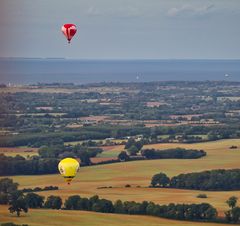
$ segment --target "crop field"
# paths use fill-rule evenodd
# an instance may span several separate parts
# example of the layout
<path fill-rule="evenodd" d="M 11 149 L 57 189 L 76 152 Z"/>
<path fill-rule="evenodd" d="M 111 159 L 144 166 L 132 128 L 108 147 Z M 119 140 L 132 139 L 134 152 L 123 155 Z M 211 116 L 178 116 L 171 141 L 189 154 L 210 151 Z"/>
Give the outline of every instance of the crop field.
<path fill-rule="evenodd" d="M 36 155 L 38 155 L 38 148 L 19 147 L 0 147 L 0 154 L 3 154 L 7 156 L 13 156 L 20 155 L 24 157 Z"/>
<path fill-rule="evenodd" d="M 99 157 L 106 157 L 104 158 L 111 157 L 117 157 L 119 153 L 123 150 L 124 150 L 124 145 L 117 145 L 113 146 L 106 146 L 102 148 L 103 150 L 103 152 L 102 153 L 97 156 Z"/>
<path fill-rule="evenodd" d="M 70 186 L 66 184 L 60 175 L 26 176 L 12 176 L 13 180 L 19 183 L 21 188 L 25 188 L 29 187 L 33 188 L 38 186 L 41 187 L 52 185 L 59 186 L 60 189 L 56 191 L 46 191 L 38 193 L 45 196 L 54 195 L 60 195 L 64 200 L 67 196 L 78 194 L 83 197 L 88 197 L 97 194 L 102 198 L 110 199 L 114 201 L 118 199 L 125 200 L 141 201 L 146 200 L 162 204 L 167 204 L 172 202 L 177 203 L 196 203 L 207 202 L 211 204 L 219 210 L 221 214 L 227 209 L 226 201 L 230 196 L 234 195 L 240 198 L 240 191 L 224 191 L 218 192 L 172 189 L 168 189 L 148 188 L 152 176 L 159 172 L 165 172 L 167 175 L 172 176 L 182 173 L 224 168 L 227 169 L 239 167 L 240 149 L 228 149 L 232 145 L 240 146 L 240 139 L 234 139 L 230 140 L 222 140 L 214 142 L 210 142 L 194 144 L 157 144 L 144 146 L 150 148 L 160 148 L 164 149 L 168 148 L 179 147 L 198 149 L 202 149 L 207 152 L 207 156 L 200 159 L 188 160 L 170 159 L 152 160 L 136 161 L 86 167 L 82 167 Z M 204 199 L 200 199 L 195 197 L 201 193 L 207 194 L 208 198 Z M 125 187 L 128 183 L 132 187 Z M 102 188 L 104 187 L 113 187 L 111 188 Z"/>
<path fill-rule="evenodd" d="M 0 223 L 7 222 L 13 222 L 17 224 L 27 224 L 31 226 L 54 226 L 52 225 L 70 226 L 68 225 L 77 226 L 81 225 L 88 226 L 97 226 L 101 225 L 108 226 L 133 226 L 137 225 L 146 226 L 163 226 L 167 225 L 182 226 L 225 226 L 228 224 L 205 223 L 191 222 L 170 220 L 156 217 L 146 216 L 121 215 L 119 214 L 107 214 L 91 212 L 81 211 L 74 211 L 54 210 L 34 209 L 30 209 L 30 213 L 24 214 L 20 217 L 16 217 L 15 215 L 11 215 L 7 210 L 7 206 L 0 205 Z"/>
<path fill-rule="evenodd" d="M 228 139 L 224 140 L 214 141 L 208 142 L 204 142 L 191 144 L 173 143 L 163 143 L 147 145 L 144 146 L 143 149 L 150 148 L 159 149 L 159 150 L 179 147 L 188 149 L 192 149 L 205 150 L 208 154 L 207 158 L 211 160 L 216 159 L 216 160 L 223 157 L 223 156 L 227 158 L 228 159 L 230 159 L 231 163 L 235 155 L 239 156 L 240 150 L 240 139 Z M 104 151 L 100 156 L 103 157 L 103 156 L 110 157 L 116 157 L 123 149 L 124 151 L 124 146 L 122 145 L 118 145 L 120 146 L 111 146 Z M 238 149 L 234 149 L 232 150 L 228 148 L 233 145 L 238 146 Z M 204 161 L 204 163 L 206 159 L 205 157 Z M 165 160 L 160 160 L 163 161 L 167 161 Z"/>
<path fill-rule="evenodd" d="M 136 93 L 140 91 L 137 89 L 133 89 L 129 90 L 128 88 L 120 87 L 104 87 L 106 86 L 99 87 L 83 88 L 74 87 L 69 88 L 59 87 L 44 87 L 28 86 L 24 86 L 18 85 L 20 86 L 10 87 L 0 88 L 0 93 L 17 93 L 21 92 L 38 93 L 64 93 L 69 94 L 77 92 L 83 93 L 94 92 L 98 92 L 102 94 L 107 93 L 117 93 L 117 94 L 121 92 Z"/>

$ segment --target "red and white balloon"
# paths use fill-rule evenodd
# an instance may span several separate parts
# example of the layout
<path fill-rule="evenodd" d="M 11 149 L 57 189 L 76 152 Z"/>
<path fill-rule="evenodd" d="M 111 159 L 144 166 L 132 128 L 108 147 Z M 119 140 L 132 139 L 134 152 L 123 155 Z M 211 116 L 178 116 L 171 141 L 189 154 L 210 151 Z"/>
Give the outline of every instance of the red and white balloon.
<path fill-rule="evenodd" d="M 76 33 L 77 31 L 76 25 L 72 24 L 64 24 L 62 27 L 62 31 L 66 38 L 67 38 L 68 42 L 69 44 L 71 40 Z"/>

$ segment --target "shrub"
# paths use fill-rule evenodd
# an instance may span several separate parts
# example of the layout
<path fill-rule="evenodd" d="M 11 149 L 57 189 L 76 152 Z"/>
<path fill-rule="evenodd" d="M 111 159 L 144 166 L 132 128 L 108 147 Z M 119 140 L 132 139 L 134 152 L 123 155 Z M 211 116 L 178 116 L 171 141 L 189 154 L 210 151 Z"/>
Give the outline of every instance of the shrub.
<path fill-rule="evenodd" d="M 205 194 L 199 194 L 198 193 L 197 198 L 207 198 L 207 195 Z"/>

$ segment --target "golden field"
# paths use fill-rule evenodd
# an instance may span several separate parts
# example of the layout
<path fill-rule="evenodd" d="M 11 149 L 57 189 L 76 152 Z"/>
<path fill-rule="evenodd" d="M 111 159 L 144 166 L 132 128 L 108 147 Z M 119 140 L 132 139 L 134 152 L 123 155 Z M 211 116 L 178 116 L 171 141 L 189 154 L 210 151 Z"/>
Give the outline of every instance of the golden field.
<path fill-rule="evenodd" d="M 221 226 L 225 226 L 228 224 L 204 223 L 194 222 L 178 221 L 148 216 L 136 216 L 130 215 L 110 214 L 106 214 L 93 212 L 79 211 L 50 210 L 38 209 L 29 209 L 30 212 L 19 217 L 10 214 L 7 210 L 7 206 L 0 206 L 0 223 L 7 222 L 13 222 L 17 224 L 27 224 L 30 226 L 53 226 L 53 225 L 57 226 L 61 225 L 62 226 L 77 226 L 81 225 L 88 226 L 134 226 L 138 225 L 145 226 L 163 226 L 167 225 L 182 226 L 215 226 L 219 225 Z"/>
<path fill-rule="evenodd" d="M 3 154 L 9 156 L 13 156 L 20 155 L 24 157 L 36 155 L 38 155 L 38 148 L 19 147 L 0 147 L 0 154 Z"/>
<path fill-rule="evenodd" d="M 52 191 L 40 192 L 39 194 L 46 196 L 51 195 L 60 195 L 64 200 L 67 196 L 78 194 L 83 197 L 88 197 L 97 194 L 101 197 L 113 200 L 114 201 L 118 199 L 125 200 L 141 201 L 146 200 L 162 204 L 174 202 L 175 203 L 195 203 L 208 202 L 218 209 L 221 215 L 228 208 L 225 202 L 230 196 L 235 195 L 240 198 L 240 191 L 233 191 L 211 192 L 174 189 L 156 189 L 147 187 L 150 183 L 151 177 L 158 172 L 165 172 L 167 175 L 172 176 L 182 173 L 224 168 L 227 169 L 239 167 L 240 149 L 228 149 L 232 145 L 240 146 L 240 139 L 233 139 L 231 140 L 222 140 L 218 141 L 193 144 L 162 144 L 146 145 L 145 148 L 155 148 L 164 149 L 176 147 L 180 147 L 198 149 L 202 149 L 207 152 L 207 156 L 200 159 L 189 160 L 169 159 L 153 160 L 137 161 L 94 166 L 81 168 L 75 179 L 70 186 L 66 184 L 60 175 L 26 176 L 12 176 L 13 180 L 19 183 L 21 188 L 34 187 L 38 186 L 42 187 L 52 185 L 60 187 L 59 191 Z M 200 193 L 205 193 L 209 197 L 206 199 L 200 199 L 195 197 Z M 114 151 L 119 152 L 124 146 L 115 146 Z M 125 184 L 130 184 L 131 188 L 125 188 Z M 99 187 L 108 187 L 112 185 L 112 188 L 107 188 L 99 189 Z M 105 150 L 107 152 L 112 150 Z"/>

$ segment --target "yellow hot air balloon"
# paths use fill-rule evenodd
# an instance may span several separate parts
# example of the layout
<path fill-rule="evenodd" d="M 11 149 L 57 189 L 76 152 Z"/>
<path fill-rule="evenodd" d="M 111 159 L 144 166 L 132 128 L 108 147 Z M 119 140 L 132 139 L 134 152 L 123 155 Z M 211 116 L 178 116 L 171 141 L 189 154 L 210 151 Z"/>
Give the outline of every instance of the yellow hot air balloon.
<path fill-rule="evenodd" d="M 70 183 L 74 177 L 75 177 L 77 172 L 79 168 L 79 163 L 76 159 L 70 158 L 65 158 L 59 162 L 58 167 L 59 171 L 64 178 L 66 182 L 68 182 L 69 185 Z"/>

